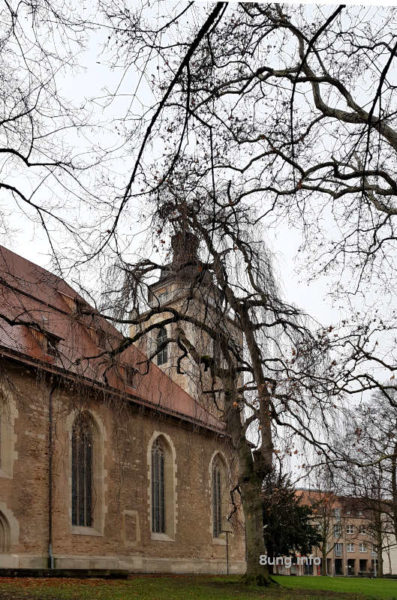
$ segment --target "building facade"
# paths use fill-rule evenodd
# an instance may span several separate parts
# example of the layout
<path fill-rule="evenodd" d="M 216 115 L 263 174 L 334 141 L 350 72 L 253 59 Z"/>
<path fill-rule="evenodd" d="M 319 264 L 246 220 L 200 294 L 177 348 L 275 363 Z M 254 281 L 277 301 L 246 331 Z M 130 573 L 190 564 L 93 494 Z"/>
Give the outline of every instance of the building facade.
<path fill-rule="evenodd" d="M 123 337 L 64 281 L 4 248 L 0 249 L 0 568 L 87 568 L 126 569 L 136 572 L 225 573 L 228 554 L 230 573 L 243 573 L 245 568 L 244 524 L 241 506 L 231 519 L 232 535 L 228 535 L 228 548 L 224 531 L 231 508 L 229 491 L 236 481 L 238 465 L 223 423 L 153 363 L 134 346 L 122 347 Z"/>
<path fill-rule="evenodd" d="M 378 512 L 370 509 L 365 499 L 343 496 L 319 490 L 311 490 L 301 489 L 296 492 L 301 498 L 302 503 L 311 507 L 313 514 L 313 521 L 318 528 L 321 538 L 320 546 L 312 549 L 312 558 L 316 557 L 320 559 L 322 564 L 314 564 L 314 560 L 303 560 L 300 564 L 279 572 L 283 572 L 300 575 L 361 576 L 377 576 L 397 573 L 397 543 L 389 523 L 382 517 L 382 522 L 377 525 L 377 518 Z"/>

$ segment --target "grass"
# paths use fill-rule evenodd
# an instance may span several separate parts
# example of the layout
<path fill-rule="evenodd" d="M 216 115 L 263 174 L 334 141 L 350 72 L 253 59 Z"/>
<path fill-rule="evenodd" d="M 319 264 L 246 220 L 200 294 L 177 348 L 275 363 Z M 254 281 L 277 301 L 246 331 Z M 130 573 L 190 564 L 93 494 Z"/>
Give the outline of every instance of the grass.
<path fill-rule="evenodd" d="M 65 579 L 0 578 L 0 600 L 215 600 L 363 600 L 367 598 L 385 600 L 397 600 L 397 581 L 353 579 L 340 579 L 317 577 L 279 577 L 275 578 L 282 585 L 269 588 L 259 588 L 244 585 L 239 577 L 177 576 L 135 576 L 127 580 L 118 581 Z"/>
<path fill-rule="evenodd" d="M 397 600 L 397 580 L 385 579 L 378 579 L 334 577 L 287 576 L 283 577 L 275 577 L 274 579 L 284 586 L 296 590 L 325 590 L 329 591 L 356 594 L 360 593 L 363 597 L 384 600 Z"/>

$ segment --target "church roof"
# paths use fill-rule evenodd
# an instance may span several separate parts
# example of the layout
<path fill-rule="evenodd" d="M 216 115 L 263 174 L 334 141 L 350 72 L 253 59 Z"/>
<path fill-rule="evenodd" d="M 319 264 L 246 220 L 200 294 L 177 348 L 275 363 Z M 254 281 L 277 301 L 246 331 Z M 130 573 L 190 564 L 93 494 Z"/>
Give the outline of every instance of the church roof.
<path fill-rule="evenodd" d="M 196 400 L 188 394 L 152 362 L 148 363 L 141 351 L 132 344 L 122 352 L 115 352 L 124 341 L 122 334 L 103 317 L 61 278 L 5 248 L 0 245 L 0 356 L 7 357 L 95 388 L 103 392 L 113 394 L 164 413 L 170 414 L 221 433 L 225 426 L 202 408 Z"/>

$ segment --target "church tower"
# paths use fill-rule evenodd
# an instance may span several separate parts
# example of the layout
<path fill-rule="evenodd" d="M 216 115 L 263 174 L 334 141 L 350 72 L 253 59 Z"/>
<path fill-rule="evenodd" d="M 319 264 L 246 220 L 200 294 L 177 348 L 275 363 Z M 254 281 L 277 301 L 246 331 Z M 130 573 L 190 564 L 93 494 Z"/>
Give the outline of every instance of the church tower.
<path fill-rule="evenodd" d="M 148 302 L 150 307 L 164 309 L 153 315 L 144 325 L 159 323 L 172 317 L 172 313 L 165 312 L 168 307 L 175 309 L 182 318 L 177 322 L 171 322 L 153 329 L 150 334 L 141 340 L 139 347 L 148 357 L 153 356 L 153 361 L 171 378 L 213 415 L 222 418 L 223 399 L 220 382 L 214 379 L 204 364 L 200 366 L 174 341 L 167 343 L 167 340 L 176 340 L 180 329 L 201 357 L 216 357 L 218 353 L 216 337 L 204 331 L 199 324 L 203 324 L 210 329 L 212 334 L 224 328 L 225 318 L 235 343 L 242 345 L 241 334 L 233 321 L 222 313 L 221 296 L 207 268 L 199 259 L 199 242 L 197 236 L 185 229 L 177 231 L 171 238 L 172 258 L 170 263 L 162 267 L 159 279 L 149 287 Z M 131 335 L 136 334 L 136 327 L 132 326 Z M 189 321 L 190 317 L 197 321 L 197 325 Z"/>

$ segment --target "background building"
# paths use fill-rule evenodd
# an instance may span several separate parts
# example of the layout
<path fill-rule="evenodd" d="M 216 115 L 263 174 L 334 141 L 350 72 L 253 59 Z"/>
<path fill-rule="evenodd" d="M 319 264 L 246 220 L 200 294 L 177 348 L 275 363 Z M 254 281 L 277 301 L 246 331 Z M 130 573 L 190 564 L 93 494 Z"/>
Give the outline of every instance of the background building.
<path fill-rule="evenodd" d="M 397 547 L 396 540 L 389 523 L 383 517 L 382 524 L 382 537 L 380 542 L 377 527 L 377 518 L 364 499 L 337 495 L 327 491 L 299 489 L 296 493 L 302 498 L 302 502 L 312 507 L 314 521 L 317 525 L 321 534 L 322 540 L 320 547 L 312 549 L 313 556 L 321 557 L 325 570 L 323 574 L 332 575 L 356 575 L 370 576 L 379 575 L 383 568 L 383 574 L 397 573 Z M 290 569 L 297 574 L 308 574 L 319 575 L 323 573 L 321 567 L 308 564 Z"/>

